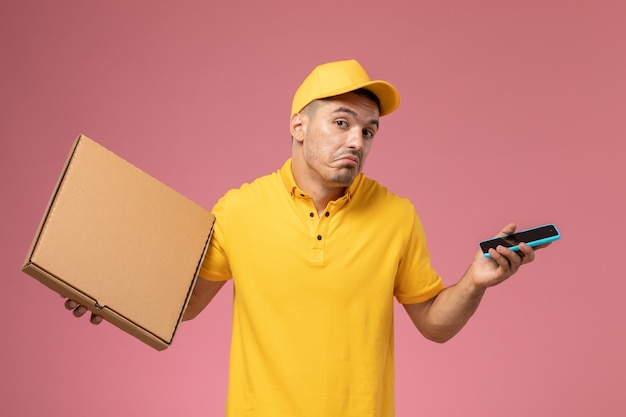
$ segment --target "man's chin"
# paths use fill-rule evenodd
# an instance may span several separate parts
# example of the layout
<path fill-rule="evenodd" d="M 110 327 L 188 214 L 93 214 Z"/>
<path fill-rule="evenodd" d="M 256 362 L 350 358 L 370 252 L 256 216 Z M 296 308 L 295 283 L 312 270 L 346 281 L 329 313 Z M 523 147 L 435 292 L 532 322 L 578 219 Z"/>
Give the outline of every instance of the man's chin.
<path fill-rule="evenodd" d="M 331 180 L 336 184 L 345 187 L 350 186 L 358 174 L 358 171 L 352 167 L 346 167 L 336 174 Z"/>

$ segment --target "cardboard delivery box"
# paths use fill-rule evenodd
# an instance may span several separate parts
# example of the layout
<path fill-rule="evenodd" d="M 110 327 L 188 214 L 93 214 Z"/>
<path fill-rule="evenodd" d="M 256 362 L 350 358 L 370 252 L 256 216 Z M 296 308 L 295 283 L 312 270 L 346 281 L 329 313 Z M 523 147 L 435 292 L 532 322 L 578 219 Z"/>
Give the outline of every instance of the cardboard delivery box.
<path fill-rule="evenodd" d="M 188 302 L 211 237 L 214 218 L 212 214 L 82 134 L 75 142 L 24 264 L 22 270 L 55 291 L 84 305 L 118 327 L 158 350 L 166 349 L 170 345 Z"/>

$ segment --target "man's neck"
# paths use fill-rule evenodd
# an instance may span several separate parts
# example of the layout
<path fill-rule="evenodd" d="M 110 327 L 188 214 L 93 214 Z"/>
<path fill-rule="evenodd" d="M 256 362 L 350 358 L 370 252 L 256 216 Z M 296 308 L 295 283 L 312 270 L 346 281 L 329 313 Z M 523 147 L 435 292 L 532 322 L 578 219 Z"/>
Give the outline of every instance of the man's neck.
<path fill-rule="evenodd" d="M 322 183 L 316 179 L 298 171 L 297 167 L 292 165 L 292 173 L 297 186 L 304 192 L 310 196 L 319 215 L 323 214 L 324 211 L 330 202 L 338 199 L 345 195 L 346 187 L 344 186 Z"/>

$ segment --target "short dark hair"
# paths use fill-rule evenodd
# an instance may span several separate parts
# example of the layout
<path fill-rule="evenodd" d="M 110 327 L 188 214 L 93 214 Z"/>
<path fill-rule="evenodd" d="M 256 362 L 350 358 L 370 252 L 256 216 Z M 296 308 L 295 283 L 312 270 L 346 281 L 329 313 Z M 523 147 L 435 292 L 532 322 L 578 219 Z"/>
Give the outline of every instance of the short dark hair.
<path fill-rule="evenodd" d="M 355 90 L 352 92 L 362 97 L 366 98 L 377 104 L 380 111 L 380 101 L 378 97 L 372 92 L 369 90 L 364 88 L 360 88 L 360 89 Z"/>

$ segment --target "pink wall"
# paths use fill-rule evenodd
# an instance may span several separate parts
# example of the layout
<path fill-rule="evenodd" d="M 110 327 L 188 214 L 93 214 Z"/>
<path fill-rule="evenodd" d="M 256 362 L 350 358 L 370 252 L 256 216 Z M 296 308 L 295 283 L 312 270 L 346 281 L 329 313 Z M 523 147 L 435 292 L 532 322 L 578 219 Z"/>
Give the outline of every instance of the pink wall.
<path fill-rule="evenodd" d="M 225 190 L 278 168 L 289 155 L 288 115 L 292 93 L 305 75 L 319 62 L 355 57 L 375 76 L 390 80 L 401 90 L 403 103 L 398 111 L 385 118 L 365 172 L 414 202 L 425 223 L 434 262 L 448 284 L 454 283 L 471 261 L 477 241 L 494 233 L 511 220 L 524 227 L 555 221 L 565 236 L 509 282 L 489 291 L 477 315 L 458 337 L 443 346 L 423 341 L 399 307 L 397 318 L 397 416 L 620 416 L 626 414 L 626 342 L 623 267 L 624 202 L 626 117 L 626 11 L 622 1 L 388 1 L 246 2 L 160 1 L 53 1 L 4 0 L 0 5 L 0 183 L 2 191 L 0 313 L 0 414 L 7 416 L 220 416 L 224 408 L 230 326 L 230 283 L 198 320 L 182 326 L 172 347 L 160 354 L 107 324 L 95 327 L 66 313 L 59 297 L 19 270 L 72 142 L 79 133 L 86 134 L 209 209 Z"/>

